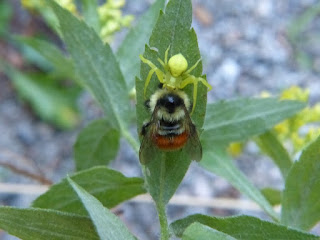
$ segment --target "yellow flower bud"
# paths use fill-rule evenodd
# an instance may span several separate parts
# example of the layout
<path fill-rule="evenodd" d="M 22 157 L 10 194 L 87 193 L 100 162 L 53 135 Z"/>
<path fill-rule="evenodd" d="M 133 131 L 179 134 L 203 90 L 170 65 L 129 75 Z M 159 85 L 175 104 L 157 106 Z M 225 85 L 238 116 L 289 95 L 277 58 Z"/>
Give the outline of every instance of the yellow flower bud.
<path fill-rule="evenodd" d="M 281 95 L 281 99 L 295 100 L 304 101 L 302 102 L 307 102 L 309 98 L 309 91 L 308 89 L 304 90 L 301 88 L 297 86 L 293 86 L 283 91 Z"/>
<path fill-rule="evenodd" d="M 240 155 L 242 153 L 243 149 L 243 143 L 238 143 L 238 142 L 236 143 L 231 143 L 228 148 L 228 152 L 234 157 L 236 157 Z"/>

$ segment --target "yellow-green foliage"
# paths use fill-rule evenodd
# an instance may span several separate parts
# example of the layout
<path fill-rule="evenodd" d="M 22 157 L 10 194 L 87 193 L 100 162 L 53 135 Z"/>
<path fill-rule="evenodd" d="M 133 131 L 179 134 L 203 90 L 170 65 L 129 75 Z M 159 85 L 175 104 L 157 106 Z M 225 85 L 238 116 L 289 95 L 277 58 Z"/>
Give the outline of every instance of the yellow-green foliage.
<path fill-rule="evenodd" d="M 40 10 L 44 7 L 46 6 L 44 0 L 21 0 L 21 5 L 30 10 L 36 10 L 36 11 Z M 68 10 L 74 14 L 77 12 L 76 6 L 74 2 L 74 0 L 55 0 L 59 5 Z"/>

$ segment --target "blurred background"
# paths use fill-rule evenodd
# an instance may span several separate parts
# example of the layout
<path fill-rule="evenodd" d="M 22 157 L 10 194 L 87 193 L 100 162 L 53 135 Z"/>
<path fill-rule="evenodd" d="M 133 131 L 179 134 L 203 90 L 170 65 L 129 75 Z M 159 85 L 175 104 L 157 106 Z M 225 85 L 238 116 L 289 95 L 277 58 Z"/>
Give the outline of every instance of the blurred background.
<path fill-rule="evenodd" d="M 33 200 L 46 189 L 46 185 L 54 183 L 74 171 L 72 149 L 77 135 L 81 129 L 93 120 L 102 117 L 103 113 L 88 93 L 79 87 L 69 59 L 62 43 L 55 31 L 56 21 L 49 9 L 43 6 L 42 0 L 0 0 L 0 201 L 1 205 L 28 207 Z M 244 1 L 228 0 L 193 0 L 193 26 L 197 34 L 205 73 L 213 89 L 208 96 L 208 102 L 239 97 L 268 96 L 272 95 L 309 102 L 309 111 L 304 114 L 308 118 L 299 117 L 296 132 L 291 134 L 285 133 L 283 124 L 276 129 L 281 139 L 292 143 L 288 145 L 291 155 L 298 155 L 300 150 L 319 133 L 319 128 L 314 128 L 314 123 L 319 124 L 320 114 L 320 78 L 320 2 L 315 0 L 248 0 Z M 232 200 L 247 200 L 224 180 L 204 170 L 193 163 L 177 192 L 177 196 L 184 196 L 169 206 L 168 214 L 172 220 L 194 213 L 203 213 L 223 216 L 245 213 L 268 219 L 256 206 L 249 203 L 239 207 Z M 102 39 L 116 49 L 128 30 L 148 8 L 154 2 L 150 0 L 121 1 L 110 0 L 106 3 L 100 0 L 99 20 L 102 25 L 100 35 Z M 229 150 L 235 159 L 235 163 L 258 188 L 266 187 L 283 188 L 283 181 L 279 171 L 268 157 L 264 156 L 253 142 L 232 144 Z M 146 199 L 137 199 L 120 205 L 115 211 L 138 238 L 144 240 L 157 239 L 158 231 L 158 222 L 153 204 Z M 142 176 L 138 159 L 125 141 L 121 141 L 121 148 L 117 158 L 109 165 L 128 176 Z M 79 17 L 80 13 L 73 0 L 56 1 Z M 231 201 L 229 205 L 212 207 L 212 203 L 205 200 L 225 198 Z M 4 233 L 0 231 L 0 239 L 17 239 Z M 312 231 L 320 235 L 319 226 Z"/>

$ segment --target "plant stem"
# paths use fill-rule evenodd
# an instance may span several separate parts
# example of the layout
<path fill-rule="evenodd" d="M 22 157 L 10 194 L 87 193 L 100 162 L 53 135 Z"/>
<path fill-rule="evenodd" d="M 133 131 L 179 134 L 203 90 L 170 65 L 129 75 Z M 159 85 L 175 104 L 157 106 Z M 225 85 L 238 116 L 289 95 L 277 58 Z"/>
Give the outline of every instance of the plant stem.
<path fill-rule="evenodd" d="M 166 163 L 165 159 L 162 159 L 160 173 L 160 200 L 161 201 L 157 202 L 157 207 L 159 218 L 160 225 L 161 231 L 161 240 L 169 240 L 169 234 L 168 223 L 166 213 L 166 206 L 163 200 L 164 185 L 165 177 L 165 167 Z"/>
<path fill-rule="evenodd" d="M 160 203 L 158 204 L 157 205 L 157 209 L 159 217 L 160 226 L 161 230 L 161 240 L 169 240 L 169 231 L 167 217 L 166 212 L 166 208 L 164 204 Z"/>

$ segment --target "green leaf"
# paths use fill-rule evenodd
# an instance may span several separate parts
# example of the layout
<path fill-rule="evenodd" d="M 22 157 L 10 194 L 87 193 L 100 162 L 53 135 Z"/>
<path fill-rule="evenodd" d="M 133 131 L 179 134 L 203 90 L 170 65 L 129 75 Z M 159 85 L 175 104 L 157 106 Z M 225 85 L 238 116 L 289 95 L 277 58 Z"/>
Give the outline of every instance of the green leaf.
<path fill-rule="evenodd" d="M 304 11 L 301 15 L 294 19 L 293 20 L 290 24 L 287 29 L 287 33 L 290 41 L 295 45 L 299 42 L 299 38 L 303 38 L 303 34 L 302 34 L 308 27 L 313 20 L 319 15 L 320 11 L 320 3 L 315 3 Z"/>
<path fill-rule="evenodd" d="M 96 0 L 81 0 L 82 6 L 82 13 L 87 24 L 93 28 L 99 35 L 100 29 L 100 21 L 98 11 L 98 1 Z"/>
<path fill-rule="evenodd" d="M 86 209 L 99 235 L 100 239 L 111 240 L 125 240 L 136 239 L 128 230 L 124 224 L 112 213 L 106 208 L 95 198 L 91 195 L 69 178 L 67 180 L 77 194 L 83 205 Z"/>
<path fill-rule="evenodd" d="M 74 146 L 74 155 L 76 166 L 77 171 L 83 170 L 92 167 L 100 165 L 106 165 L 112 160 L 116 157 L 119 147 L 120 135 L 118 130 L 111 127 L 109 122 L 105 119 L 101 119 L 93 122 L 81 131 Z"/>
<path fill-rule="evenodd" d="M 79 89 L 67 89 L 63 88 L 57 84 L 56 80 L 45 74 L 40 74 L 28 75 L 20 72 L 9 65 L 5 64 L 3 68 L 4 72 L 9 76 L 20 95 L 24 100 L 28 101 L 39 116 L 45 120 L 53 123 L 62 128 L 73 128 L 78 122 L 79 118 L 75 102 L 79 93 Z"/>
<path fill-rule="evenodd" d="M 254 201 L 268 214 L 274 219 L 277 220 L 278 218 L 272 207 L 262 194 L 233 163 L 231 158 L 227 154 L 225 150 L 222 147 L 216 146 L 213 147 L 211 143 L 207 142 L 203 142 L 203 153 L 204 151 L 203 159 L 200 164 L 206 169 L 226 179 L 231 184 L 236 188 L 243 194 Z"/>
<path fill-rule="evenodd" d="M 74 68 L 72 60 L 64 55 L 61 50 L 52 44 L 46 41 L 32 37 L 23 37 L 21 36 L 16 39 L 21 43 L 22 43 L 31 48 L 39 54 L 49 62 L 54 68 L 56 72 L 60 74 L 61 77 L 68 78 L 68 77 L 74 80 L 76 79 L 75 71 Z"/>
<path fill-rule="evenodd" d="M 221 218 L 213 217 L 198 214 L 196 215 L 192 215 L 180 220 L 173 222 L 170 226 L 176 236 L 181 237 L 186 228 L 192 223 L 197 222 L 212 228 L 229 235 L 239 240 L 294 240 L 319 240 L 320 237 L 309 234 L 308 233 L 292 229 L 282 225 L 280 225 L 266 221 L 263 221 L 257 218 L 249 216 L 242 216 Z"/>
<path fill-rule="evenodd" d="M 83 239 L 90 240 L 99 240 L 93 225 L 89 218 L 71 214 L 57 211 L 42 209 L 35 209 L 31 208 L 27 209 L 21 209 L 10 207 L 0 207 L 0 228 L 15 236 L 25 240 L 79 240 Z"/>
<path fill-rule="evenodd" d="M 142 15 L 137 24 L 129 31 L 121 45 L 117 51 L 116 55 L 120 65 L 123 74 L 129 88 L 130 89 L 134 87 L 134 81 L 139 72 L 139 68 L 140 64 L 139 54 L 143 52 L 145 44 L 149 38 L 156 21 L 159 15 L 160 9 L 163 9 L 165 0 L 157 0 L 149 9 L 144 15 Z"/>
<path fill-rule="evenodd" d="M 228 235 L 221 232 L 215 230 L 202 224 L 196 222 L 189 225 L 183 233 L 182 240 L 207 240 L 211 239 L 218 240 L 236 240 L 236 239 Z"/>
<path fill-rule="evenodd" d="M 107 44 L 103 44 L 100 38 L 94 30 L 52 1 L 50 3 L 60 22 L 60 27 L 64 40 L 71 55 L 74 61 L 76 70 L 81 79 L 82 83 L 94 96 L 104 110 L 113 128 L 120 129 L 121 132 L 127 134 L 128 123 L 130 118 L 131 112 L 127 87 L 120 70 L 119 65 L 109 45 Z"/>
<path fill-rule="evenodd" d="M 279 190 L 271 188 L 265 188 L 261 190 L 261 192 L 271 205 L 273 206 L 281 204 L 281 196 L 282 192 Z"/>
<path fill-rule="evenodd" d="M 295 162 L 288 174 L 285 185 L 285 189 L 283 193 L 282 204 L 282 210 L 281 221 L 283 224 L 305 230 L 312 228 L 320 219 L 320 177 L 320 136 L 303 151 L 299 161 Z"/>
<path fill-rule="evenodd" d="M 290 168 L 292 164 L 292 161 L 288 153 L 284 147 L 275 134 L 271 131 L 268 131 L 263 134 L 259 136 L 258 137 L 256 141 L 259 146 L 267 155 L 271 157 L 271 158 L 279 168 L 281 172 L 284 179 L 285 179 Z"/>
<path fill-rule="evenodd" d="M 9 1 L 1 1 L 0 4 L 0 36 L 7 35 L 8 35 L 9 32 L 8 29 L 10 22 L 10 20 L 12 17 L 13 10 L 11 4 L 10 6 Z"/>
<path fill-rule="evenodd" d="M 198 45 L 196 33 L 192 27 L 190 30 L 192 18 L 192 6 L 190 0 L 170 0 L 167 6 L 165 13 L 161 12 L 157 22 L 150 38 L 149 45 L 146 45 L 143 56 L 148 59 L 164 72 L 163 68 L 157 59 L 164 59 L 165 51 L 170 47 L 168 55 L 168 59 L 175 54 L 180 53 L 186 58 L 189 67 L 193 66 L 201 57 Z M 139 128 L 141 127 L 146 119 L 150 119 L 150 111 L 144 106 L 144 102 L 158 89 L 159 81 L 154 74 L 146 91 L 146 99 L 143 94 L 145 81 L 150 70 L 150 68 L 147 64 L 141 63 L 140 75 L 141 79 L 136 78 L 137 106 L 137 119 Z M 195 111 L 191 117 L 199 131 L 202 127 L 206 111 L 207 91 L 207 87 L 202 84 L 198 84 L 198 88 L 197 99 Z M 202 63 L 201 61 L 191 73 L 196 77 L 200 77 L 202 74 Z M 183 89 L 188 95 L 191 100 L 193 96 L 193 86 L 189 85 Z"/>
<path fill-rule="evenodd" d="M 149 46 L 146 46 L 144 57 L 148 59 L 157 65 L 162 70 L 162 66 L 158 62 L 157 58 L 164 59 L 165 52 L 170 45 L 169 57 L 180 52 L 185 56 L 190 66 L 191 66 L 200 59 L 200 54 L 197 42 L 197 38 L 193 29 L 190 29 L 192 18 L 192 6 L 190 0 L 171 0 L 166 7 L 165 13 L 161 12 L 160 16 L 150 37 Z M 183 178 L 190 164 L 191 160 L 185 150 L 181 151 L 169 152 L 156 151 L 150 162 L 146 166 L 145 172 L 146 180 L 150 194 L 157 203 L 166 204 L 173 195 Z M 136 79 L 138 132 L 146 119 L 150 119 L 150 112 L 144 105 L 145 100 L 144 95 L 144 83 L 151 68 L 145 64 L 141 64 L 141 68 L 140 75 L 142 80 Z M 192 117 L 195 124 L 200 129 L 204 120 L 207 90 L 205 86 L 199 83 L 198 90 L 198 97 L 197 106 Z M 158 88 L 159 81 L 154 75 L 147 89 L 147 97 L 154 93 Z M 192 73 L 196 76 L 200 76 L 202 71 L 202 67 L 200 63 Z M 193 90 L 191 86 L 184 89 L 192 98 Z M 156 47 L 157 51 L 154 50 Z"/>
<path fill-rule="evenodd" d="M 202 135 L 202 139 L 208 141 L 213 145 L 219 143 L 227 143 L 245 140 L 252 136 L 261 134 L 273 127 L 276 124 L 293 115 L 304 108 L 305 104 L 301 102 L 285 100 L 280 101 L 272 98 L 263 98 L 261 99 L 239 99 L 227 101 L 221 101 L 217 103 L 209 104 L 208 106 L 205 124 L 205 130 Z"/>
<path fill-rule="evenodd" d="M 200 54 L 196 35 L 193 29 L 191 29 L 192 15 L 192 7 L 191 0 L 170 0 L 166 7 L 165 13 L 161 12 L 157 22 L 152 32 L 149 43 L 145 48 L 144 57 L 148 59 L 152 62 L 160 69 L 164 70 L 157 58 L 164 59 L 166 50 L 170 47 L 168 54 L 168 58 L 176 54 L 181 53 L 186 59 L 189 65 L 192 66 L 200 59 Z M 181 151 L 165 152 L 159 150 L 155 151 L 150 158 L 152 158 L 144 167 L 145 178 L 149 192 L 156 203 L 161 227 L 161 236 L 164 240 L 168 238 L 167 223 L 165 210 L 165 206 L 173 195 L 183 178 L 191 162 L 191 158 L 187 153 L 185 149 Z M 151 117 L 150 111 L 146 108 L 144 102 L 158 89 L 159 81 L 154 74 L 147 89 L 145 99 L 144 92 L 145 81 L 150 71 L 150 67 L 147 64 L 141 63 L 140 76 L 142 80 L 136 78 L 137 106 L 136 112 L 137 112 L 138 129 L 139 133 L 144 122 Z M 199 83 L 196 106 L 192 119 L 196 126 L 201 129 L 204 119 L 206 104 L 207 88 L 203 85 Z M 200 62 L 192 72 L 194 76 L 199 77 L 202 73 L 202 65 Z M 192 100 L 193 86 L 189 86 L 183 89 Z"/>
<path fill-rule="evenodd" d="M 161 155 L 156 155 L 146 166 L 144 170 L 146 179 L 148 191 L 152 197 L 156 202 L 162 202 L 163 204 L 167 204 L 179 185 L 183 178 L 190 164 L 190 158 L 188 161 L 188 156 L 183 152 L 172 152 L 168 153 L 158 153 Z"/>
<path fill-rule="evenodd" d="M 101 201 L 104 206 L 111 208 L 122 202 L 131 198 L 137 195 L 145 193 L 145 190 L 143 186 L 144 182 L 141 178 L 128 178 L 116 171 L 103 167 L 96 167 L 79 172 L 70 177 L 72 180 L 82 187 L 88 192 Z M 66 180 L 66 178 L 59 183 L 54 185 L 45 193 L 36 199 L 33 203 L 33 207 L 54 209 L 57 210 L 85 215 L 87 213 L 76 195 Z"/>

